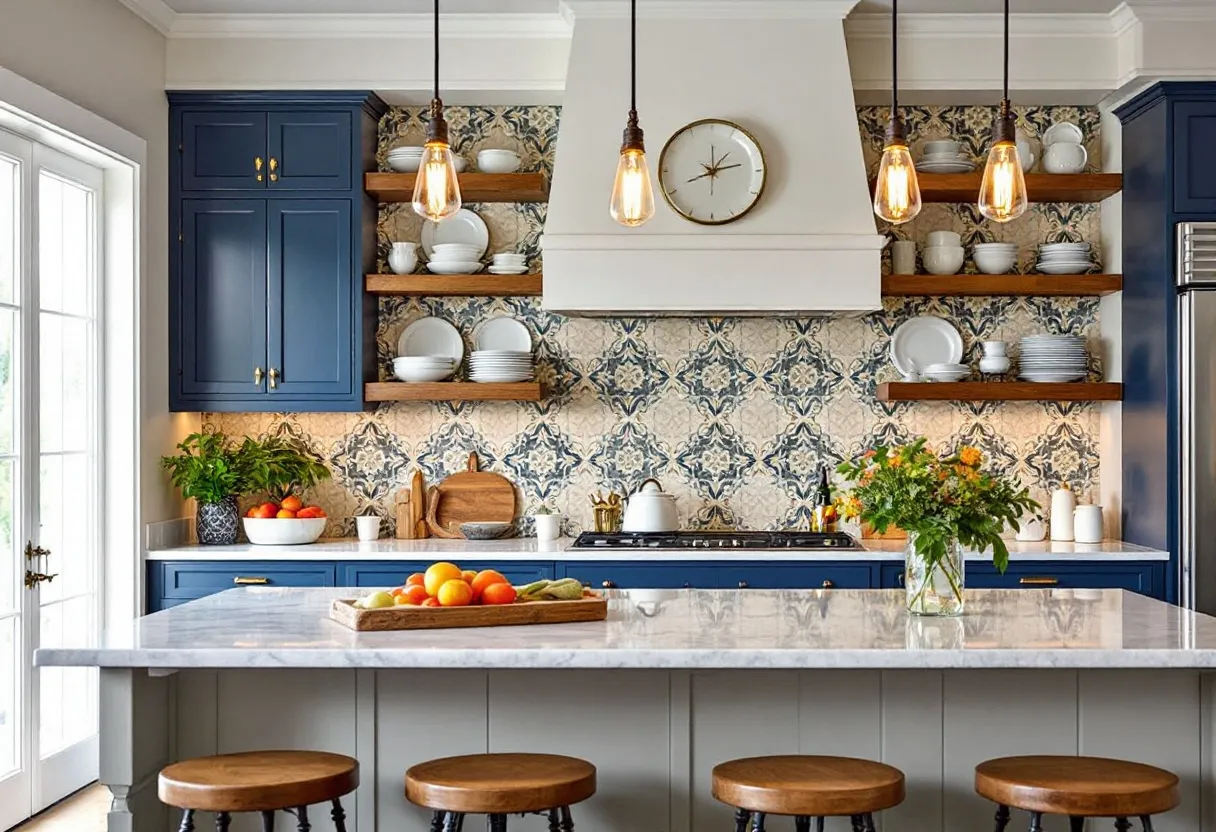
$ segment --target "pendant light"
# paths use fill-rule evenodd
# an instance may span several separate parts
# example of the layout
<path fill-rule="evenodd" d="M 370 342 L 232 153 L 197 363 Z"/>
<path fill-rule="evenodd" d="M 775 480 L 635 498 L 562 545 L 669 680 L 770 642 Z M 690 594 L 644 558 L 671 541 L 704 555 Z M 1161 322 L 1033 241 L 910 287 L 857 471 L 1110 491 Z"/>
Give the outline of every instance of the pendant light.
<path fill-rule="evenodd" d="M 916 217 L 922 209 L 921 195 L 916 172 L 907 143 L 905 127 L 898 109 L 898 69 L 897 28 L 898 0 L 892 0 L 892 88 L 891 109 L 886 132 L 884 149 L 875 186 L 873 208 L 876 215 L 891 224 L 902 224 Z"/>
<path fill-rule="evenodd" d="M 613 219 L 620 224 L 631 227 L 641 226 L 653 217 L 655 210 L 654 193 L 645 153 L 643 130 L 639 127 L 636 103 L 637 73 L 637 0 L 631 0 L 631 105 L 620 151 L 620 156 L 610 203 L 610 212 Z"/>
<path fill-rule="evenodd" d="M 1009 96 L 1009 0 L 1004 2 L 1004 95 L 993 127 L 992 142 L 980 188 L 978 207 L 983 216 L 996 222 L 1008 222 L 1022 215 L 1027 209 L 1028 201 L 1024 174 L 1017 150 L 1014 117 L 1011 111 Z"/>
<path fill-rule="evenodd" d="M 450 147 L 448 126 L 443 115 L 443 103 L 440 97 L 439 84 L 439 0 L 434 0 L 434 92 L 432 100 L 424 150 L 418 172 L 412 200 L 414 211 L 423 217 L 437 223 L 451 217 L 461 209 L 462 203 L 453 154 Z"/>

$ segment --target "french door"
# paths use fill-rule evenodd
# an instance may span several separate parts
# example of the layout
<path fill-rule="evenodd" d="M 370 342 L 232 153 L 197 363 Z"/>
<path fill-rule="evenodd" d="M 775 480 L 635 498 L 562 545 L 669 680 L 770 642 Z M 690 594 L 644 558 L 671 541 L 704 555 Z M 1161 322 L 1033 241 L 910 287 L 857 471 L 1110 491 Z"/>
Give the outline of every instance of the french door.
<path fill-rule="evenodd" d="M 35 648 L 85 646 L 96 642 L 101 622 L 100 585 L 101 496 L 99 486 L 100 282 L 102 171 L 68 156 L 0 129 L 0 830 L 5 830 L 97 778 L 97 672 L 86 668 L 32 668 Z"/>

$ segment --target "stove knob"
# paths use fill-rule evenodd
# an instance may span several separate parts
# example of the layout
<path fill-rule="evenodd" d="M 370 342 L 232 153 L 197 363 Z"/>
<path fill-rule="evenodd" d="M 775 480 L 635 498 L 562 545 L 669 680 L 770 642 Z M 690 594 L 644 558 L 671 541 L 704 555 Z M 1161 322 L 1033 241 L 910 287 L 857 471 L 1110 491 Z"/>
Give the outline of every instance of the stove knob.
<path fill-rule="evenodd" d="M 742 580 L 738 582 L 738 588 L 743 589 L 749 588 L 749 584 L 747 580 Z"/>
<path fill-rule="evenodd" d="M 606 589 L 611 589 L 617 586 L 615 582 L 610 580 L 606 580 L 602 582 L 602 587 Z"/>
<path fill-rule="evenodd" d="M 716 543 L 717 547 L 721 548 L 726 546 L 728 541 L 724 540 L 717 540 Z"/>
<path fill-rule="evenodd" d="M 823 581 L 821 586 L 825 589 L 830 589 L 836 587 L 833 581 L 829 579 Z"/>

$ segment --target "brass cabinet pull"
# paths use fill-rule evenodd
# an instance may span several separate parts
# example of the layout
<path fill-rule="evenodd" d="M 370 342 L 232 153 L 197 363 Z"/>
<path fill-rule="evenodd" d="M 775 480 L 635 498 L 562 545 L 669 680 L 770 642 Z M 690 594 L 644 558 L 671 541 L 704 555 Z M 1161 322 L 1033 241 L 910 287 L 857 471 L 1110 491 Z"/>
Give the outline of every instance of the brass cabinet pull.
<path fill-rule="evenodd" d="M 738 583 L 738 588 L 743 589 L 749 588 L 749 583 L 745 580 L 739 580 Z"/>
<path fill-rule="evenodd" d="M 278 380 L 280 376 L 279 371 L 275 368 L 271 367 L 269 371 L 269 387 L 272 389 L 277 389 L 278 385 Z"/>
<path fill-rule="evenodd" d="M 278 170 L 279 164 L 277 159 L 271 156 L 269 163 L 270 177 L 269 177 L 272 182 L 278 181 L 278 176 L 276 172 Z"/>
<path fill-rule="evenodd" d="M 606 580 L 602 582 L 602 588 L 609 589 L 616 588 L 617 586 L 615 582 L 611 580 Z"/>
<path fill-rule="evenodd" d="M 1023 586 L 1057 586 L 1059 583 L 1059 579 L 1055 577 L 1028 577 L 1019 578 L 1019 584 Z"/>
<path fill-rule="evenodd" d="M 260 366 L 255 368 L 254 373 L 254 382 L 255 386 L 261 386 L 264 374 L 264 372 Z"/>
<path fill-rule="evenodd" d="M 35 546 L 28 540 L 24 552 L 27 566 L 33 566 L 25 571 L 24 582 L 25 589 L 32 589 L 40 583 L 53 581 L 57 574 L 47 574 L 41 571 L 44 567 L 44 559 L 48 559 L 51 554 L 50 550 L 40 546 Z"/>
<path fill-rule="evenodd" d="M 821 584 L 822 588 L 826 589 L 830 589 L 836 587 L 833 581 L 829 579 L 825 579 Z"/>
<path fill-rule="evenodd" d="M 262 182 L 264 177 L 261 172 L 263 165 L 263 160 L 260 156 L 256 157 L 254 162 L 255 170 L 257 173 L 255 181 Z"/>
<path fill-rule="evenodd" d="M 905 580 L 905 573 L 901 571 L 902 572 L 898 573 L 897 580 L 899 586 L 904 586 Z"/>
<path fill-rule="evenodd" d="M 270 582 L 267 577 L 257 576 L 236 576 L 233 580 L 234 585 L 241 586 L 253 586 L 268 585 Z"/>

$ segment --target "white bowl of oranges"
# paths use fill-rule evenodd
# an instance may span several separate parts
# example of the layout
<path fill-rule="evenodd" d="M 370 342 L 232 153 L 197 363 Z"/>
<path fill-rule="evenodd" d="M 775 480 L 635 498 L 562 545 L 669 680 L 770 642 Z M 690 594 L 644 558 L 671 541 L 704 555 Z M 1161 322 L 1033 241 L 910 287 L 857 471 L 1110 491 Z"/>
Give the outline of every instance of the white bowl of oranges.
<path fill-rule="evenodd" d="M 268 502 L 252 507 L 243 519 L 244 528 L 250 543 L 257 545 L 300 545 L 313 543 L 322 535 L 327 524 L 327 515 L 320 507 L 307 505 L 297 497 L 288 496 L 279 503 Z"/>

